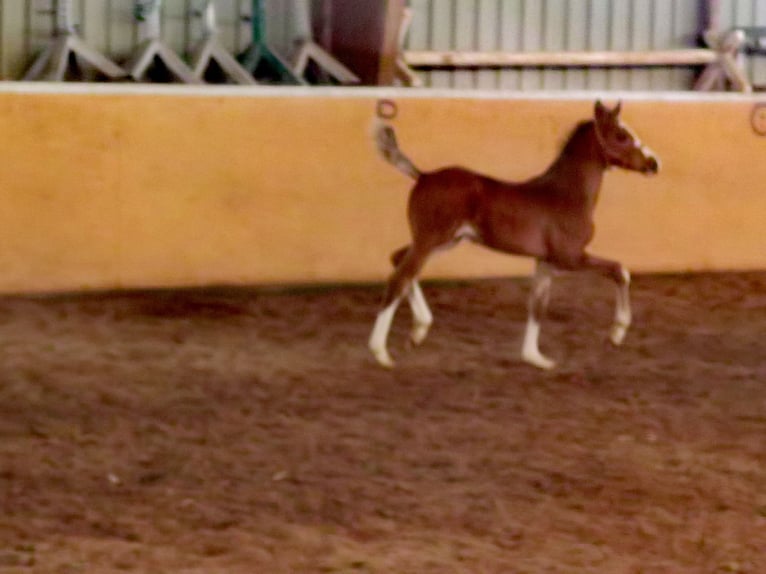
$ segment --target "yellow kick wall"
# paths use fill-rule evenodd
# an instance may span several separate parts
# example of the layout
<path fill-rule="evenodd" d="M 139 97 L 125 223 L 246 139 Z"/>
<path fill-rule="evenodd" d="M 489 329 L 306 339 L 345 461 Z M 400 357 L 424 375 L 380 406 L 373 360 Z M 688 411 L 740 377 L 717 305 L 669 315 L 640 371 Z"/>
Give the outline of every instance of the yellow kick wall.
<path fill-rule="evenodd" d="M 300 90 L 294 91 L 212 89 L 200 94 L 179 89 L 79 88 L 57 92 L 18 85 L 0 93 L 0 291 L 5 293 L 148 287 L 383 280 L 389 272 L 388 254 L 408 241 L 405 208 L 410 181 L 376 155 L 369 133 L 376 100 L 383 96 L 395 99 L 400 107 L 395 125 L 401 146 L 422 169 L 458 163 L 504 179 L 525 179 L 546 168 L 574 123 L 591 115 L 594 95 L 567 97 L 474 97 L 395 91 Z M 766 268 L 766 138 L 755 134 L 749 117 L 757 100 L 745 97 L 703 99 L 689 95 L 662 99 L 625 95 L 623 118 L 662 159 L 662 173 L 654 178 L 614 171 L 607 173 L 596 218 L 595 253 L 619 259 L 634 271 L 669 271 Z M 530 262 L 466 245 L 432 260 L 425 271 L 428 277 L 472 277 L 526 273 Z"/>

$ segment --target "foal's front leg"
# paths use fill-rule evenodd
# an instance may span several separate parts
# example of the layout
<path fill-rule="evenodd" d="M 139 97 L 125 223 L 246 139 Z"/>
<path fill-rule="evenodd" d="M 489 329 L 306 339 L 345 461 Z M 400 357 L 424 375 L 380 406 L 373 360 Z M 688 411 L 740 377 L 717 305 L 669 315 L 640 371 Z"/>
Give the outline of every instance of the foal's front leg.
<path fill-rule="evenodd" d="M 631 278 L 628 270 L 618 262 L 585 254 L 583 261 L 583 266 L 598 272 L 614 281 L 617 288 L 615 314 L 610 334 L 610 341 L 618 347 L 623 341 L 632 320 L 629 291 Z"/>
<path fill-rule="evenodd" d="M 544 370 L 550 370 L 555 366 L 555 362 L 542 354 L 539 349 L 539 343 L 540 323 L 546 311 L 550 296 L 550 292 L 553 270 L 549 264 L 539 260 L 537 261 L 528 303 L 528 317 L 521 352 L 522 359 L 526 362 Z"/>
<path fill-rule="evenodd" d="M 414 279 L 408 292 L 408 300 L 413 316 L 413 324 L 410 336 L 411 341 L 415 345 L 419 345 L 425 340 L 433 320 L 433 316 L 428 306 L 418 281 Z"/>

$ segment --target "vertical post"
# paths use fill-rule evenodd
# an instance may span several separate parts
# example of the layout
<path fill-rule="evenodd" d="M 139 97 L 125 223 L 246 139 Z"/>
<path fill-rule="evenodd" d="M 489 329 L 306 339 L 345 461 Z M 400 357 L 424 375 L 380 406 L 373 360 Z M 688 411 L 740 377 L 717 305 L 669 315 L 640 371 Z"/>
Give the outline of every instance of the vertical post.
<path fill-rule="evenodd" d="M 55 29 L 56 35 L 69 34 L 74 33 L 75 30 L 73 12 L 72 0 L 56 0 L 55 23 Z"/>
<path fill-rule="evenodd" d="M 288 64 L 268 46 L 266 34 L 266 13 L 263 0 L 252 0 L 252 13 L 251 17 L 252 37 L 251 44 L 239 58 L 243 66 L 255 75 L 257 69 L 263 64 L 268 68 L 273 78 L 281 82 L 295 85 L 306 83 L 293 73 Z"/>
<path fill-rule="evenodd" d="M 217 31 L 216 13 L 214 0 L 206 0 L 203 14 L 203 18 L 205 33 L 206 36 L 211 37 L 216 35 Z"/>
<path fill-rule="evenodd" d="M 169 73 L 176 79 L 188 84 L 196 84 L 201 82 L 184 61 L 170 48 L 161 41 L 161 0 L 134 0 L 134 17 L 138 22 L 140 43 L 126 65 L 129 75 L 138 81 L 142 80 L 152 64 L 157 60 L 161 62 Z"/>
<path fill-rule="evenodd" d="M 26 3 L 16 2 L 17 3 L 2 2 L 0 5 L 2 12 L 0 19 L 0 80 L 13 79 L 22 74 L 28 57 L 28 39 L 25 27 L 17 24 L 25 21 L 27 10 Z"/>
<path fill-rule="evenodd" d="M 404 11 L 404 0 L 332 0 L 323 6 L 329 5 L 332 9 L 329 15 L 323 12 L 315 15 L 314 26 L 320 28 L 319 41 L 322 47 L 346 65 L 367 85 L 390 85 L 393 81 L 396 71 L 396 60 L 399 52 L 398 35 Z M 322 28 L 328 25 L 329 20 L 329 34 L 324 34 Z"/>
<path fill-rule="evenodd" d="M 261 46 L 266 42 L 265 23 L 266 15 L 265 13 L 264 0 L 253 0 L 252 7 L 252 42 L 254 45 Z"/>
<path fill-rule="evenodd" d="M 381 42 L 379 68 L 377 82 L 380 85 L 391 85 L 395 79 L 397 67 L 396 63 L 399 52 L 399 32 L 404 15 L 405 7 L 405 0 L 388 0 L 386 3 L 386 9 L 383 18 L 383 36 Z"/>
<path fill-rule="evenodd" d="M 291 42 L 298 43 L 312 39 L 313 35 L 311 29 L 310 0 L 292 0 L 290 6 L 289 29 L 288 35 Z"/>
<path fill-rule="evenodd" d="M 313 36 L 319 44 L 329 51 L 332 51 L 332 7 L 331 0 L 314 0 L 314 2 L 319 2 L 319 6 L 314 5 L 310 14 L 312 18 L 313 32 Z"/>
<path fill-rule="evenodd" d="M 720 31 L 721 19 L 721 11 L 720 0 L 706 0 L 704 7 L 705 13 L 702 19 L 702 31 L 710 30 L 714 32 Z"/>
<path fill-rule="evenodd" d="M 161 0 L 135 0 L 134 9 L 134 15 L 139 24 L 139 41 L 159 39 L 161 34 L 160 27 L 160 22 Z"/>

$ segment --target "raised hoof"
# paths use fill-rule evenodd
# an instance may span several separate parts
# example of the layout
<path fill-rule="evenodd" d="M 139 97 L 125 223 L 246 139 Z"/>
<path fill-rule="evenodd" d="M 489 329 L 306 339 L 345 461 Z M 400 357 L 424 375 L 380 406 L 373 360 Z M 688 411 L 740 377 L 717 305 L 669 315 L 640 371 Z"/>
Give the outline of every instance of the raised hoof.
<path fill-rule="evenodd" d="M 422 324 L 415 324 L 410 334 L 410 339 L 413 345 L 418 346 L 424 341 L 429 331 L 430 324 L 424 323 Z"/>
<path fill-rule="evenodd" d="M 555 361 L 551 360 L 540 353 L 528 353 L 522 355 L 522 360 L 525 362 L 543 370 L 552 370 L 556 365 Z"/>
<path fill-rule="evenodd" d="M 612 326 L 610 334 L 610 340 L 612 344 L 616 346 L 620 346 L 623 342 L 626 335 L 628 329 L 628 325 L 627 325 L 617 323 Z"/>
<path fill-rule="evenodd" d="M 376 349 L 370 348 L 370 349 L 378 364 L 385 368 L 390 369 L 394 368 L 394 362 L 389 354 L 385 348 L 381 349 Z"/>

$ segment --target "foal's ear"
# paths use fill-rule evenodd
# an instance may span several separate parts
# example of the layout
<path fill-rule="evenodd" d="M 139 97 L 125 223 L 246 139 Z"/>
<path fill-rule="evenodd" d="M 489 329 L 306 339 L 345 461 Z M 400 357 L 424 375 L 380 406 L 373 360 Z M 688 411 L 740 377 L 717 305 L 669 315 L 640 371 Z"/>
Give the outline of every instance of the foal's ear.
<path fill-rule="evenodd" d="M 615 107 L 611 112 L 614 117 L 618 116 L 621 110 L 622 105 L 622 101 L 618 99 L 618 102 Z"/>
<path fill-rule="evenodd" d="M 601 124 L 605 122 L 609 114 L 608 108 L 604 105 L 600 99 L 595 101 L 594 110 L 594 117 L 597 123 Z"/>

